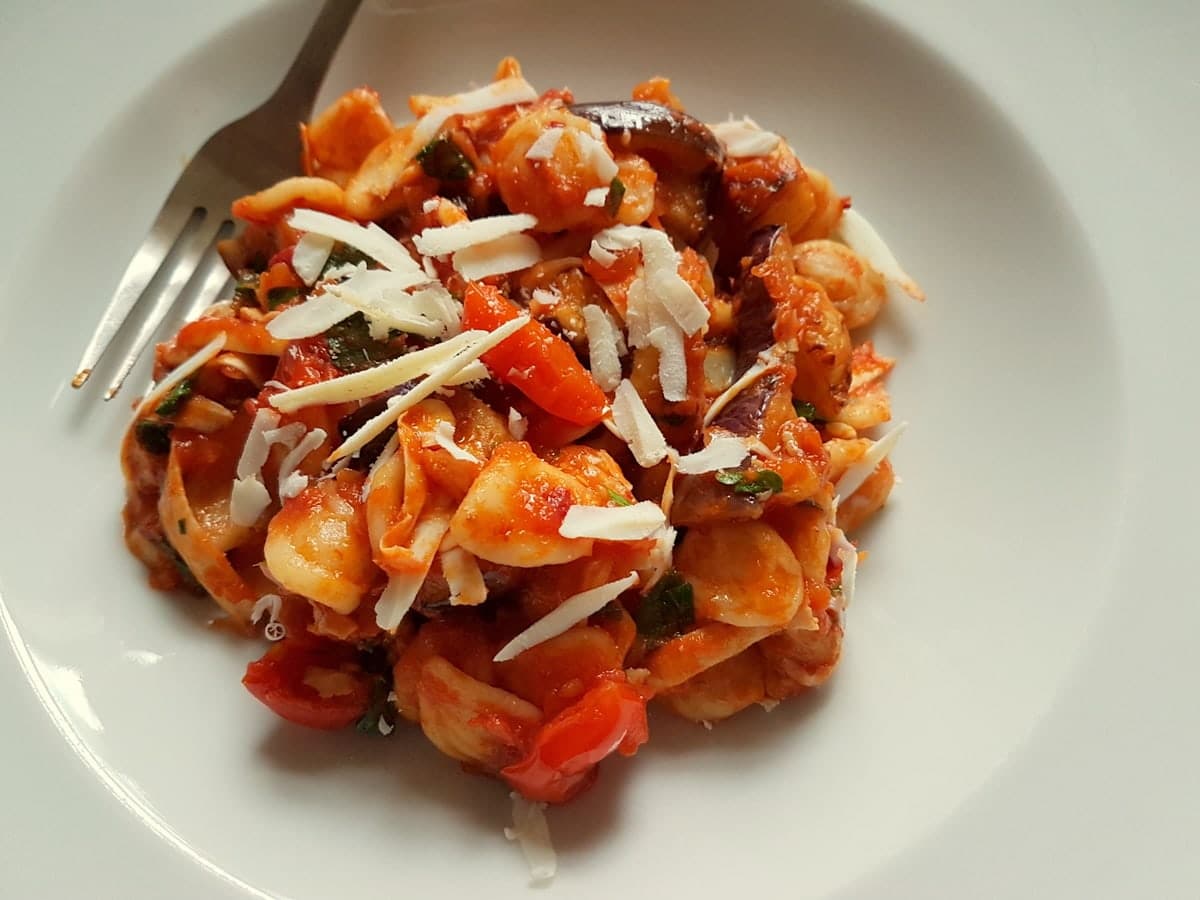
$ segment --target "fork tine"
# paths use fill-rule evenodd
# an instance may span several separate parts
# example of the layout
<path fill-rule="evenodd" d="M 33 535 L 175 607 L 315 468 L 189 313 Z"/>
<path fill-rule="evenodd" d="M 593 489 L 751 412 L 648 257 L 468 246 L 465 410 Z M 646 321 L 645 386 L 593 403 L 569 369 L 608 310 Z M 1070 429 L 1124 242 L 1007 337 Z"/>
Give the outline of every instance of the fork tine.
<path fill-rule="evenodd" d="M 88 380 L 95 366 L 119 330 L 132 308 L 137 302 L 175 244 L 192 214 L 192 209 L 173 203 L 168 199 L 159 212 L 144 241 L 129 263 L 81 358 L 71 385 L 78 389 Z"/>
<path fill-rule="evenodd" d="M 159 293 L 154 306 L 141 323 L 134 341 L 104 395 L 104 400 L 110 400 L 116 395 L 141 354 L 168 313 L 178 300 L 184 288 L 196 273 L 202 259 L 213 243 L 222 225 L 222 219 L 203 217 L 184 240 L 184 246 L 173 266 L 167 283 Z"/>
<path fill-rule="evenodd" d="M 219 255 L 214 255 L 200 266 L 207 270 L 204 279 L 196 293 L 195 298 L 189 305 L 184 318 L 190 320 L 198 317 L 223 294 L 232 295 L 232 277 Z M 225 220 L 218 229 L 215 238 L 218 242 L 227 237 L 233 230 L 232 222 Z M 228 285 L 229 291 L 225 290 Z"/>

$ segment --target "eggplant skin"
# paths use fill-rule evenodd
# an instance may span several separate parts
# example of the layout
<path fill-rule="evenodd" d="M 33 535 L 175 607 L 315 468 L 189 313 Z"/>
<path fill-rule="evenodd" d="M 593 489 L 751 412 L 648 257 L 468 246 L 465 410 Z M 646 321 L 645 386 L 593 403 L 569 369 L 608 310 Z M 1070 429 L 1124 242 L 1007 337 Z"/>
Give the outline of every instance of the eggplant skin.
<path fill-rule="evenodd" d="M 646 101 L 625 100 L 620 101 L 575 104 L 570 107 L 571 112 L 597 124 L 608 135 L 616 136 L 620 145 L 634 153 L 664 158 L 673 166 L 691 175 L 719 171 L 726 160 L 723 145 L 703 122 L 693 117 L 663 105 Z"/>
<path fill-rule="evenodd" d="M 748 241 L 748 252 L 742 259 L 734 300 L 734 315 L 738 326 L 734 345 L 736 354 L 735 377 L 739 377 L 754 364 L 759 354 L 774 344 L 775 301 L 769 294 L 761 278 L 753 274 L 753 268 L 769 258 L 785 234 L 784 226 L 768 226 L 753 232 Z"/>

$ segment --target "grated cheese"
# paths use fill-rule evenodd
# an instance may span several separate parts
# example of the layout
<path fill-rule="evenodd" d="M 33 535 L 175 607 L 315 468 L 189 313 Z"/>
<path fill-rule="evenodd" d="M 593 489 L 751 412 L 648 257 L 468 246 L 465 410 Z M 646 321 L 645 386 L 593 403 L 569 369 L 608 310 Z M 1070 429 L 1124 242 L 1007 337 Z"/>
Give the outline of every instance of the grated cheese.
<path fill-rule="evenodd" d="M 325 292 L 364 314 L 368 320 L 370 336 L 378 340 L 385 339 L 391 328 L 429 338 L 440 337 L 459 330 L 461 316 L 456 303 L 441 284 L 428 285 L 413 293 L 406 289 L 429 280 L 422 275 L 400 275 L 380 270 L 364 270 L 341 283 L 327 287 Z"/>
<path fill-rule="evenodd" d="M 440 559 L 442 570 L 450 592 L 450 602 L 452 606 L 473 606 L 483 604 L 487 597 L 487 588 L 476 557 L 461 547 L 453 547 L 442 551 Z"/>
<path fill-rule="evenodd" d="M 324 442 L 327 436 L 326 432 L 320 428 L 314 428 L 306 434 L 292 450 L 285 456 L 280 465 L 278 491 L 281 501 L 288 499 L 300 493 L 308 484 L 308 477 L 296 470 L 305 459 Z"/>
<path fill-rule="evenodd" d="M 314 233 L 303 234 L 294 247 L 292 258 L 292 268 L 307 286 L 311 287 L 319 279 L 336 241 L 328 236 Z"/>
<path fill-rule="evenodd" d="M 589 190 L 586 194 L 583 203 L 585 206 L 596 207 L 604 207 L 610 192 L 610 186 L 601 186 Z"/>
<path fill-rule="evenodd" d="M 453 459 L 475 463 L 482 463 L 478 458 L 455 443 L 454 437 L 455 427 L 450 422 L 440 421 L 435 427 L 435 431 L 428 435 L 428 442 L 423 445 L 429 447 L 438 447 L 445 450 Z"/>
<path fill-rule="evenodd" d="M 703 425 L 708 426 L 722 410 L 741 392 L 764 375 L 773 366 L 760 359 L 752 365 L 735 381 L 728 388 L 715 398 L 703 417 Z"/>
<path fill-rule="evenodd" d="M 707 324 L 709 317 L 708 309 L 692 288 L 678 273 L 680 257 L 664 232 L 644 226 L 617 225 L 598 233 L 593 242 L 609 251 L 639 247 L 642 255 L 649 302 L 661 306 L 688 336 L 695 334 Z"/>
<path fill-rule="evenodd" d="M 495 347 L 528 323 L 529 316 L 521 316 L 506 323 L 491 333 L 475 331 L 465 332 L 458 338 L 469 338 L 451 357 L 429 371 L 423 380 L 403 395 L 389 399 L 386 409 L 363 425 L 359 430 L 348 437 L 331 455 L 327 461 L 331 462 L 357 452 L 415 405 L 443 387 L 455 383 L 455 377 L 460 375 L 482 355 Z M 397 360 L 409 359 L 418 354 L 410 354 Z M 443 346 L 459 339 L 456 338 L 437 346 Z"/>
<path fill-rule="evenodd" d="M 588 538 L 612 541 L 634 541 L 649 538 L 667 523 L 662 508 L 650 501 L 643 501 L 629 506 L 601 507 L 576 504 L 569 507 L 559 529 L 559 535 L 568 538 Z"/>
<path fill-rule="evenodd" d="M 627 378 L 618 385 L 612 404 L 612 420 L 618 434 L 629 445 L 636 462 L 645 469 L 657 464 L 668 456 L 668 448 L 664 437 L 632 383 Z"/>
<path fill-rule="evenodd" d="M 772 152 L 782 141 L 777 134 L 762 129 L 758 124 L 746 116 L 740 121 L 732 119 L 709 126 L 710 131 L 724 144 L 728 156 L 738 158 L 763 156 Z"/>
<path fill-rule="evenodd" d="M 467 247 L 455 253 L 452 258 L 452 264 L 456 271 L 468 280 L 478 280 L 492 276 L 504 274 L 533 266 L 541 260 L 541 247 L 535 239 L 526 234 L 509 234 L 484 243 Z"/>
<path fill-rule="evenodd" d="M 508 426 L 510 433 L 515 440 L 522 441 L 527 432 L 528 422 L 526 418 L 520 414 L 516 408 L 510 408 L 508 415 Z"/>
<path fill-rule="evenodd" d="M 383 449 L 371 465 L 364 480 L 361 491 L 361 499 L 365 504 L 371 491 L 376 474 L 391 458 L 397 451 L 399 447 L 399 432 L 392 435 L 386 443 Z"/>
<path fill-rule="evenodd" d="M 269 621 L 276 621 L 281 610 L 282 598 L 277 594 L 269 593 L 261 596 L 253 605 L 250 615 L 250 624 L 257 624 L 263 616 L 267 615 Z"/>
<path fill-rule="evenodd" d="M 706 447 L 699 451 L 679 457 L 676 466 L 678 471 L 683 474 L 700 474 L 724 468 L 737 468 L 749 453 L 750 449 L 744 439 L 731 435 L 715 435 Z"/>
<path fill-rule="evenodd" d="M 676 529 L 670 526 L 663 526 L 653 536 L 655 543 L 648 557 L 647 574 L 643 583 L 643 592 L 647 591 L 655 585 L 673 566 L 673 556 L 674 546 L 677 534 Z"/>
<path fill-rule="evenodd" d="M 598 179 L 607 187 L 618 174 L 618 168 L 603 138 L 603 133 L 597 130 L 600 136 L 576 130 L 570 131 L 570 139 L 575 143 L 582 164 L 592 169 Z"/>
<path fill-rule="evenodd" d="M 296 209 L 289 218 L 288 222 L 295 230 L 321 235 L 346 244 L 360 251 L 393 272 L 411 272 L 420 268 L 409 252 L 400 242 L 374 223 L 365 226 L 324 213 L 306 209 Z"/>
<path fill-rule="evenodd" d="M 459 222 L 449 226 L 429 228 L 413 237 L 417 250 L 426 256 L 437 257 L 448 255 L 472 246 L 489 242 L 501 237 L 526 231 L 537 226 L 537 220 L 532 214 L 517 214 L 493 216 Z"/>
<path fill-rule="evenodd" d="M 686 351 L 683 333 L 672 321 L 651 330 L 647 337 L 648 343 L 659 351 L 658 372 L 660 387 L 665 400 L 675 402 L 682 401 L 687 398 L 688 373 Z"/>
<path fill-rule="evenodd" d="M 601 609 L 638 583 L 638 574 L 632 571 L 627 577 L 570 596 L 551 612 L 534 623 L 515 637 L 494 656 L 493 662 L 503 662 L 514 658 L 526 650 L 560 634 Z"/>
<path fill-rule="evenodd" d="M 236 525 L 247 527 L 255 525 L 259 518 L 271 503 L 270 495 L 258 474 L 254 474 L 235 479 L 230 495 L 230 519 Z"/>
<path fill-rule="evenodd" d="M 602 266 L 606 268 L 611 267 L 618 260 L 618 256 L 614 253 L 602 246 L 597 240 L 593 239 L 589 249 L 589 255 Z"/>
<path fill-rule="evenodd" d="M 866 218 L 854 209 L 845 209 L 832 237 L 843 243 L 864 259 L 890 282 L 896 284 L 907 294 L 917 300 L 925 300 L 925 294 L 912 278 L 902 269 L 890 248 Z"/>
<path fill-rule="evenodd" d="M 290 412 L 313 405 L 325 405 L 364 399 L 383 393 L 421 376 L 465 349 L 475 340 L 485 336 L 486 332 L 477 330 L 463 333 L 441 343 L 405 355 L 375 367 L 273 394 L 269 399 L 271 406 L 283 412 Z"/>
<path fill-rule="evenodd" d="M 471 115 L 502 107 L 537 100 L 538 94 L 526 80 L 520 77 L 511 77 L 496 81 L 478 89 L 448 97 L 446 101 L 433 108 L 415 123 L 410 146 L 420 150 L 436 137 L 443 124 L 453 115 Z"/>
<path fill-rule="evenodd" d="M 834 527 L 832 531 L 832 537 L 831 550 L 843 565 L 841 580 L 841 598 L 840 611 L 847 609 L 852 603 L 855 587 L 858 558 L 858 550 L 847 538 L 841 529 Z"/>
<path fill-rule="evenodd" d="M 426 214 L 430 214 L 438 210 L 441 202 L 440 197 L 436 196 L 425 199 L 422 205 L 422 211 Z"/>
<path fill-rule="evenodd" d="M 412 554 L 417 563 L 416 569 L 399 574 L 392 574 L 376 605 L 376 622 L 379 627 L 390 632 L 394 631 L 411 607 L 428 574 L 444 536 L 449 529 L 450 517 L 446 512 L 438 511 L 419 520 L 414 529 L 411 547 Z"/>
<path fill-rule="evenodd" d="M 513 826 L 504 830 L 505 837 L 509 840 L 518 842 L 529 867 L 531 877 L 534 882 L 550 881 L 556 873 L 557 861 L 544 811 L 547 804 L 528 800 L 515 791 L 510 796 L 512 803 Z"/>
<path fill-rule="evenodd" d="M 295 340 L 318 335 L 354 314 L 357 310 L 354 306 L 340 299 L 330 290 L 282 311 L 268 322 L 266 329 L 271 336 L 281 340 Z"/>
<path fill-rule="evenodd" d="M 148 414 L 159 405 L 162 400 L 168 393 L 218 355 L 225 345 L 226 339 L 225 334 L 220 334 L 197 351 L 168 374 L 157 386 L 153 387 L 137 407 L 135 418 L 139 418 Z"/>
<path fill-rule="evenodd" d="M 624 352 L 624 344 L 620 330 L 610 316 L 598 305 L 592 304 L 583 307 L 582 311 L 588 343 L 591 372 L 600 388 L 606 392 L 614 390 L 620 382 L 622 376 L 620 355 Z"/>
<path fill-rule="evenodd" d="M 525 158 L 530 160 L 543 161 L 552 158 L 558 144 L 565 132 L 565 128 L 552 126 L 540 134 L 525 153 Z"/>
<path fill-rule="evenodd" d="M 279 415 L 270 409 L 261 408 L 256 411 L 242 449 L 236 468 L 236 477 L 240 479 L 248 478 L 259 474 L 268 457 L 269 443 L 265 435 L 278 427 Z"/>
<path fill-rule="evenodd" d="M 853 495 L 871 475 L 877 467 L 892 450 L 907 427 L 908 422 L 901 422 L 871 446 L 860 460 L 848 467 L 835 484 L 834 489 L 839 500 L 843 500 Z"/>

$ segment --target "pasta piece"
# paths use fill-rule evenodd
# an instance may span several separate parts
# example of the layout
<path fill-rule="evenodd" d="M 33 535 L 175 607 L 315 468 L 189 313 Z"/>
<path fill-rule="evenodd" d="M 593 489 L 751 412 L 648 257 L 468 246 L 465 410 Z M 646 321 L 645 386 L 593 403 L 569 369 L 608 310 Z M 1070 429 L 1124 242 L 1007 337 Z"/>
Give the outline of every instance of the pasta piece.
<path fill-rule="evenodd" d="M 480 770 L 493 774 L 519 760 L 543 717 L 537 707 L 505 691 L 473 679 L 441 657 L 434 657 L 424 664 L 417 683 L 417 695 L 421 728 L 432 743 L 448 756 Z"/>
<path fill-rule="evenodd" d="M 373 563 L 366 519 L 361 498 L 361 474 L 344 471 L 335 478 L 316 482 L 285 502 L 269 524 L 263 554 L 270 576 L 284 589 L 326 606 L 342 614 L 352 614 L 377 579 L 377 570 Z"/>
<path fill-rule="evenodd" d="M 565 538 L 558 533 L 569 508 L 587 497 L 586 489 L 574 478 L 537 458 L 526 443 L 513 442 L 501 445 L 483 469 L 453 516 L 450 531 L 455 543 L 481 559 L 504 565 L 530 567 L 569 562 L 592 553 L 592 540 Z"/>

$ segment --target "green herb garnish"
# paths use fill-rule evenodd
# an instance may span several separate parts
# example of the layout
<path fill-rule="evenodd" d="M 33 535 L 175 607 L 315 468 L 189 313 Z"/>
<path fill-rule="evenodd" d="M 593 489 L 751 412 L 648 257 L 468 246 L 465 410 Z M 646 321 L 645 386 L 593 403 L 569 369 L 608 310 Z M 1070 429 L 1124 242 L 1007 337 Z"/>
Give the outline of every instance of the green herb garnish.
<path fill-rule="evenodd" d="M 717 471 L 714 477 L 719 483 L 733 487 L 734 492 L 738 494 L 753 495 L 779 493 L 784 490 L 783 480 L 779 474 L 768 469 L 757 472 L 723 469 Z"/>
<path fill-rule="evenodd" d="M 627 499 L 615 491 L 610 488 L 607 491 L 611 504 L 622 507 L 633 506 L 633 502 Z"/>
<path fill-rule="evenodd" d="M 616 215 L 621 205 L 623 197 L 626 192 L 626 187 L 619 178 L 614 176 L 610 184 L 604 207 L 607 215 L 611 217 Z"/>
<path fill-rule="evenodd" d="M 356 730 L 360 733 L 371 733 L 383 735 L 380 725 L 381 719 L 388 721 L 389 726 L 395 720 L 395 712 L 391 703 L 388 698 L 391 689 L 387 679 L 377 676 L 372 682 L 371 697 L 366 712 L 356 723 Z"/>
<path fill-rule="evenodd" d="M 165 455 L 169 453 L 171 447 L 170 436 L 171 424 L 155 422 L 148 420 L 141 420 L 135 427 L 135 437 L 144 449 L 148 452 L 155 455 Z"/>
<path fill-rule="evenodd" d="M 374 262 L 372 258 L 353 247 L 338 241 L 333 247 L 322 271 L 322 278 L 333 269 L 346 265 L 357 265 L 363 262 L 369 266 Z"/>
<path fill-rule="evenodd" d="M 693 587 L 678 572 L 671 570 L 662 577 L 642 600 L 634 617 L 639 635 L 651 642 L 662 641 L 683 633 L 694 621 Z"/>
<path fill-rule="evenodd" d="M 470 160 L 453 140 L 446 138 L 439 138 L 430 142 L 415 156 L 428 176 L 441 180 L 459 181 L 466 179 L 475 169 Z"/>
<path fill-rule="evenodd" d="M 156 415 L 163 417 L 169 417 L 175 415 L 181 406 L 190 396 L 193 390 L 193 379 L 185 379 L 169 391 L 155 410 Z"/>
<path fill-rule="evenodd" d="M 376 340 L 370 336 L 367 320 L 361 313 L 356 313 L 343 321 L 333 326 L 323 334 L 333 365 L 343 372 L 348 373 L 360 371 L 395 358 L 404 352 L 403 346 L 391 341 Z"/>
<path fill-rule="evenodd" d="M 811 422 L 819 421 L 815 407 L 811 402 L 798 400 L 793 400 L 793 405 L 796 415 Z"/>
<path fill-rule="evenodd" d="M 177 519 L 177 529 L 181 535 L 186 535 L 187 531 L 187 524 L 185 519 Z"/>
<path fill-rule="evenodd" d="M 281 286 L 270 289 L 267 294 L 268 308 L 273 310 L 294 300 L 299 294 L 299 289 L 295 287 L 285 287 Z"/>
<path fill-rule="evenodd" d="M 259 273 L 246 269 L 242 269 L 236 275 L 233 299 L 238 305 L 257 305 L 257 293 L 260 277 Z"/>

